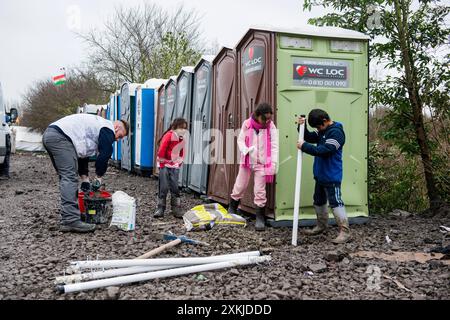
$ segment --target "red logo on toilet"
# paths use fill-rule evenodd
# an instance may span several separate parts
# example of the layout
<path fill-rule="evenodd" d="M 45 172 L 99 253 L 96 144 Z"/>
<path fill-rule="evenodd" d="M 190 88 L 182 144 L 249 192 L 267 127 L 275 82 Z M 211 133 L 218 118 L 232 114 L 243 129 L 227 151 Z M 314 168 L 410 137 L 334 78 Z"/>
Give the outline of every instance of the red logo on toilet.
<path fill-rule="evenodd" d="M 307 71 L 309 69 L 307 68 L 309 67 L 300 65 L 296 67 L 296 70 L 299 75 L 299 76 L 303 77 Z"/>

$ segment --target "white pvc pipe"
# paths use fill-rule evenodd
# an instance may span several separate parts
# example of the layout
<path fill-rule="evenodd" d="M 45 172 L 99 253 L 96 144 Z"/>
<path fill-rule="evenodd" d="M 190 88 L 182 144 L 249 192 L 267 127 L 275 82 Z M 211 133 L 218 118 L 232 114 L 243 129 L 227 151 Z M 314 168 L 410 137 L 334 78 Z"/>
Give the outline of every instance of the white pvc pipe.
<path fill-rule="evenodd" d="M 76 283 L 89 280 L 100 279 L 133 274 L 155 271 L 174 268 L 182 266 L 142 266 L 140 267 L 132 267 L 126 268 L 112 269 L 94 272 L 85 273 L 81 273 L 65 276 L 56 277 L 54 284 L 63 284 Z"/>
<path fill-rule="evenodd" d="M 106 260 L 92 261 L 82 261 L 72 262 L 72 268 L 76 270 L 85 269 L 119 268 L 141 266 L 166 266 L 166 268 L 171 266 L 196 265 L 210 263 L 220 262 L 229 260 L 233 258 L 252 256 L 259 256 L 261 252 L 257 251 L 248 252 L 233 254 L 207 257 L 185 258 L 169 258 L 147 259 Z"/>
<path fill-rule="evenodd" d="M 69 293 L 105 287 L 114 286 L 131 283 L 151 280 L 152 279 L 183 275 L 193 273 L 209 271 L 220 269 L 233 267 L 266 262 L 271 260 L 270 256 L 249 256 L 241 258 L 236 258 L 231 260 L 207 264 L 165 270 L 139 274 L 125 276 L 92 281 L 81 283 L 57 286 L 57 290 L 62 293 Z"/>
<path fill-rule="evenodd" d="M 302 161 L 303 153 L 299 148 L 297 156 L 296 185 L 295 183 L 294 211 L 293 219 L 292 240 L 292 245 L 297 246 L 298 225 L 299 213 L 300 201 L 301 183 L 302 165 Z M 304 140 L 304 124 L 301 124 L 299 130 L 299 136 L 298 140 Z"/>

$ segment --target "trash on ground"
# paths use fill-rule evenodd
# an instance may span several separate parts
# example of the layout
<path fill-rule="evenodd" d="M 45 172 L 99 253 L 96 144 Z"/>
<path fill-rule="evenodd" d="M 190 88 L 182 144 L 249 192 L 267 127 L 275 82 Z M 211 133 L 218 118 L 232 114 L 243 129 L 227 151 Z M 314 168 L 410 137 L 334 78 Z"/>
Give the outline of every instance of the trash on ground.
<path fill-rule="evenodd" d="M 402 210 L 398 209 L 397 209 L 394 210 L 390 213 L 388 214 L 392 216 L 406 218 L 412 215 L 412 213 Z"/>
<path fill-rule="evenodd" d="M 391 244 L 392 242 L 392 241 L 389 237 L 388 235 L 385 237 L 387 244 Z"/>
<path fill-rule="evenodd" d="M 234 214 L 229 214 L 227 210 L 221 205 L 217 203 L 212 203 L 210 204 L 205 204 L 197 206 L 193 208 L 184 214 L 183 218 L 187 231 L 193 231 L 208 230 L 212 229 L 216 225 L 226 225 L 239 226 L 246 227 L 246 220 L 242 217 L 238 215 Z"/>
<path fill-rule="evenodd" d="M 397 262 L 412 262 L 414 261 L 422 264 L 432 260 L 440 260 L 446 256 L 444 254 L 436 253 L 407 252 L 402 252 L 398 251 L 391 254 L 381 253 L 383 252 L 367 251 L 361 251 L 349 254 L 352 257 L 357 257 L 375 259 L 381 259 L 386 261 Z M 450 265 L 450 260 L 442 260 L 443 264 Z"/>
<path fill-rule="evenodd" d="M 125 231 L 131 231 L 135 229 L 136 209 L 136 200 L 128 195 L 122 191 L 116 191 L 112 196 L 113 214 L 110 226 L 114 225 Z"/>
<path fill-rule="evenodd" d="M 407 288 L 399 281 L 389 276 L 385 275 L 384 276 L 385 278 L 394 282 L 399 288 L 409 292 L 413 292 L 413 291 Z"/>
<path fill-rule="evenodd" d="M 440 225 L 440 232 L 445 233 L 443 234 L 450 233 L 450 228 L 442 225 L 441 227 Z"/>

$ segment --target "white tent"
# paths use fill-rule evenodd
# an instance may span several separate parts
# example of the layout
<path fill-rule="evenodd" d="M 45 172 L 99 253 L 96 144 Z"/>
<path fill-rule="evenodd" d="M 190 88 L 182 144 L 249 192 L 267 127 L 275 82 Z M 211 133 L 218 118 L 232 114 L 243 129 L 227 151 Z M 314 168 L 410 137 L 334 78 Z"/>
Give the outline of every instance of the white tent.
<path fill-rule="evenodd" d="M 25 127 L 15 126 L 13 127 L 16 131 L 15 138 L 15 149 L 18 151 L 30 151 L 32 152 L 45 151 L 42 141 L 42 134 L 31 130 L 32 129 Z"/>

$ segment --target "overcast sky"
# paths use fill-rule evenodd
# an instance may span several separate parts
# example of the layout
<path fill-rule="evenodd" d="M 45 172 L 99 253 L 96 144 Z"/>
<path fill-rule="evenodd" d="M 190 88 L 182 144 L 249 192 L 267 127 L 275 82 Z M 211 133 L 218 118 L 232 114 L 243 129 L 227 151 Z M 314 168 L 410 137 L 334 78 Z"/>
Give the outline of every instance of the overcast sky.
<path fill-rule="evenodd" d="M 79 25 L 83 31 L 93 27 L 101 27 L 103 22 L 113 13 L 115 7 L 122 5 L 129 7 L 152 1 L 134 0 L 38 0 L 34 1 L 24 0 L 0 0 L 0 78 L 6 100 L 20 100 L 24 91 L 38 79 L 51 78 L 60 67 L 79 65 L 86 57 L 86 47 L 73 31 Z M 206 40 L 211 42 L 216 41 L 221 45 L 234 46 L 251 24 L 267 24 L 291 27 L 306 23 L 309 17 L 321 15 L 324 11 L 316 9 L 310 13 L 302 11 L 303 0 L 183 0 L 166 0 L 157 2 L 163 7 L 172 10 L 183 2 L 187 8 L 195 8 L 201 17 L 201 26 Z M 78 9 L 80 13 L 80 24 L 74 18 Z"/>

